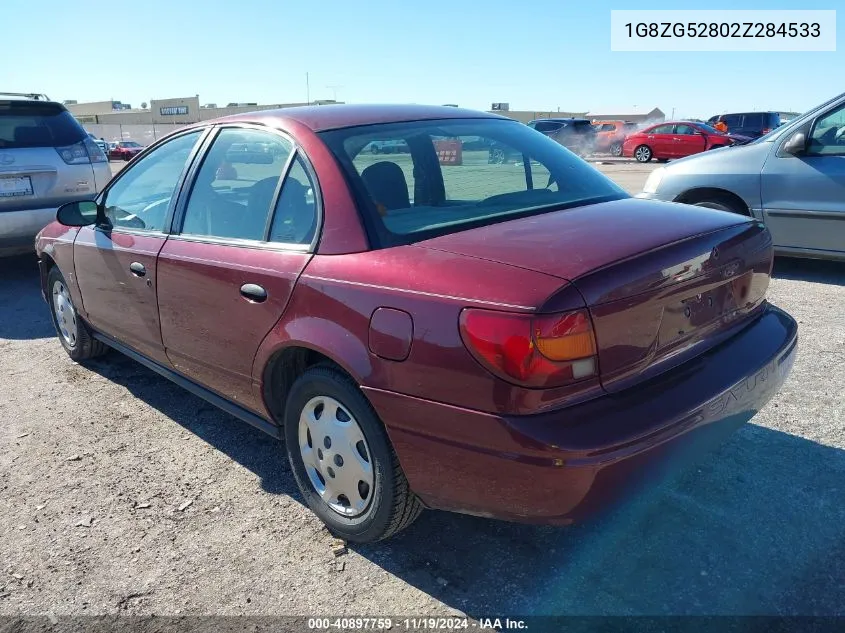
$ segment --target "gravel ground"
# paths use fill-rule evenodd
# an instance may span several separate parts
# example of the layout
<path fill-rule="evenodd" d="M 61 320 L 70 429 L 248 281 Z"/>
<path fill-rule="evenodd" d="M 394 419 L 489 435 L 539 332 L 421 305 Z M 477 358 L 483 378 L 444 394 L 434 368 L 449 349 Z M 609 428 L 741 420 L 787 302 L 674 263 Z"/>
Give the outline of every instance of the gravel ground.
<path fill-rule="evenodd" d="M 800 321 L 800 352 L 788 383 L 774 400 L 722 448 L 599 522 L 567 529 L 517 525 L 428 511 L 410 529 L 385 544 L 353 548 L 338 558 L 332 552 L 332 538 L 301 502 L 277 442 L 204 403 L 116 352 L 83 368 L 70 361 L 57 343 L 40 292 L 33 258 L 0 261 L 0 407 L 4 428 L 0 438 L 0 615 L 73 614 L 446 614 L 458 611 L 477 617 L 516 614 L 845 614 L 845 276 L 845 265 L 779 260 L 769 297 Z"/>

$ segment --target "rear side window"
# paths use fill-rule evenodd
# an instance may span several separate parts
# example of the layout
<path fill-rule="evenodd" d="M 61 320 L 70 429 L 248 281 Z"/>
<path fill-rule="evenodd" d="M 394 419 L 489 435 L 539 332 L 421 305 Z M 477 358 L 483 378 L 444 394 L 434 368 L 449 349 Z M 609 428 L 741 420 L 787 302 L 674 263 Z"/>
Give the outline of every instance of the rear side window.
<path fill-rule="evenodd" d="M 50 147 L 60 147 L 72 145 L 86 138 L 84 130 L 68 111 L 56 104 L 46 103 L 34 103 L 22 101 L 0 101 L 0 149 Z"/>
<path fill-rule="evenodd" d="M 534 129 L 540 132 L 552 132 L 560 129 L 565 126 L 563 123 L 557 122 L 552 122 L 542 121 L 534 124 Z"/>
<path fill-rule="evenodd" d="M 727 114 L 729 115 L 724 115 L 721 119 L 728 127 L 729 130 L 742 126 L 742 115 L 736 114 Z"/>
<path fill-rule="evenodd" d="M 746 114 L 744 118 L 744 123 L 743 127 L 747 128 L 756 129 L 762 129 L 765 127 L 764 120 L 764 115 L 761 113 L 753 113 L 749 114 Z"/>
<path fill-rule="evenodd" d="M 263 240 L 268 219 L 277 186 L 293 148 L 289 141 L 272 133 L 252 129 L 231 128 L 221 130 L 204 159 L 195 179 L 186 208 L 181 233 L 225 239 Z"/>

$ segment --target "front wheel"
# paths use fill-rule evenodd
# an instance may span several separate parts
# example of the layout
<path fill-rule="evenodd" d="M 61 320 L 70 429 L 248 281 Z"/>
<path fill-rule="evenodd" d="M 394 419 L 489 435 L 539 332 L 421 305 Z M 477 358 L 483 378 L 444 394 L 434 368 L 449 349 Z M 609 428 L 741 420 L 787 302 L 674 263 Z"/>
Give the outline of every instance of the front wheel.
<path fill-rule="evenodd" d="M 651 148 L 646 145 L 640 145 L 635 149 L 634 154 L 635 159 L 639 162 L 644 163 L 649 162 L 652 158 L 653 154 Z"/>
<path fill-rule="evenodd" d="M 422 511 L 422 504 L 411 491 L 381 422 L 364 396 L 350 379 L 332 366 L 317 366 L 306 371 L 291 387 L 285 410 L 285 430 L 286 450 L 297 484 L 308 506 L 335 535 L 350 541 L 362 543 L 378 541 L 389 537 L 411 524 Z"/>
<path fill-rule="evenodd" d="M 71 359 L 78 362 L 99 356 L 107 352 L 109 347 L 93 338 L 90 330 L 78 315 L 66 282 L 58 268 L 54 266 L 49 272 L 47 282 L 51 307 L 51 317 L 60 342 Z"/>

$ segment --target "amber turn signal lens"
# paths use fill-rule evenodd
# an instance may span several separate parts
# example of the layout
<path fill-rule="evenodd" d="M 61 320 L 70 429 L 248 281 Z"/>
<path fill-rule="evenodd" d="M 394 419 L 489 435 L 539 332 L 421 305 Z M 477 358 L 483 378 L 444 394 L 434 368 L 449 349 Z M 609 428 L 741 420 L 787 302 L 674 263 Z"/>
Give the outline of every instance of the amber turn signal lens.
<path fill-rule="evenodd" d="M 539 352 L 548 359 L 556 361 L 567 361 L 585 358 L 596 355 L 596 344 L 590 320 L 585 311 L 581 311 L 562 315 L 553 315 L 536 318 L 534 322 L 534 338 Z"/>

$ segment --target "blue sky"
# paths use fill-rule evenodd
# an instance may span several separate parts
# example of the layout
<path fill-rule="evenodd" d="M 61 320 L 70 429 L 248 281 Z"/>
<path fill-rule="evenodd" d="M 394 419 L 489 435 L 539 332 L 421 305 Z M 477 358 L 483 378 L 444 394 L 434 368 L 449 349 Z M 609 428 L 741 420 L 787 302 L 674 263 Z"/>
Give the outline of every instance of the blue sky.
<path fill-rule="evenodd" d="M 706 117 L 721 112 L 754 109 L 803 111 L 843 91 L 840 68 L 845 67 L 845 50 L 823 53 L 611 53 L 609 41 L 610 9 L 696 9 L 674 2 L 567 2 L 563 0 L 533 0 L 528 3 L 456 0 L 371 0 L 363 2 L 268 0 L 183 0 L 179 2 L 126 2 L 111 0 L 2 0 L 5 56 L 0 71 L 0 90 L 46 92 L 52 99 L 87 101 L 114 99 L 137 105 L 149 99 L 199 95 L 202 103 L 243 101 L 271 104 L 306 100 L 306 72 L 310 76 L 310 99 L 334 98 L 349 102 L 451 103 L 487 110 L 492 102 L 509 102 L 512 109 L 582 111 L 656 106 L 677 117 Z M 741 3 L 709 0 L 698 5 L 702 9 L 789 9 L 797 6 L 785 0 L 751 0 Z M 800 8 L 833 10 L 837 3 L 829 0 Z"/>

